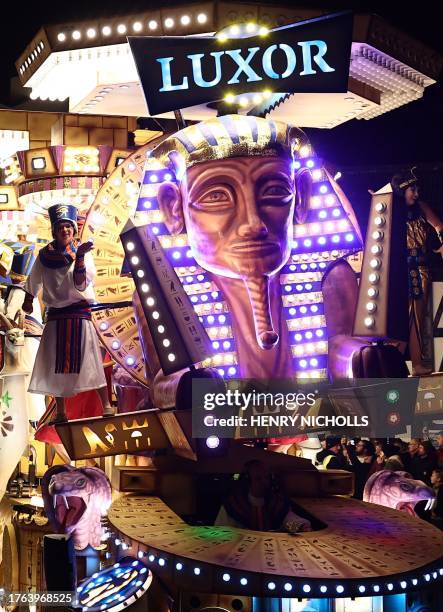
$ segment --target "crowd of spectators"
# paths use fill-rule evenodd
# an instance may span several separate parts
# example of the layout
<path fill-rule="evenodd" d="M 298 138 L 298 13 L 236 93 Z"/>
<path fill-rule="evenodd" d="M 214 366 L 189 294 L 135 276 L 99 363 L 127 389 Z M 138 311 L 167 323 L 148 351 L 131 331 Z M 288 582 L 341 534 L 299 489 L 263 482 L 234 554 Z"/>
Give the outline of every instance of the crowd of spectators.
<path fill-rule="evenodd" d="M 355 481 L 355 498 L 362 499 L 365 485 L 369 477 L 378 471 L 382 470 L 403 471 L 408 473 L 413 479 L 421 481 L 434 488 L 436 495 L 436 500 L 430 514 L 427 518 L 441 528 L 443 528 L 443 430 L 437 436 L 435 446 L 432 441 L 413 438 L 407 443 L 399 438 L 390 441 L 384 440 L 367 440 L 363 439 L 351 440 L 334 436 L 328 436 L 321 441 L 322 449 L 316 456 L 317 465 L 327 469 L 341 469 L 353 472 Z"/>

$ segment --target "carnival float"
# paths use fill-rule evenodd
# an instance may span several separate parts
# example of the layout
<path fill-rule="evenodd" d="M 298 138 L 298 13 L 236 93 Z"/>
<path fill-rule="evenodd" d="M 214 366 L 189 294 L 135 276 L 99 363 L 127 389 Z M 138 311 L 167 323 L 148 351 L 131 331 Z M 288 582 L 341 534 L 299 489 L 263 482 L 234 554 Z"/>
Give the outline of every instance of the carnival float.
<path fill-rule="evenodd" d="M 433 491 L 405 474 L 382 471 L 369 481 L 364 502 L 353 499 L 354 481 L 351 471 L 317 468 L 308 457 L 310 444 L 316 449 L 318 427 L 304 432 L 276 428 L 196 435 L 197 389 L 220 393 L 242 381 L 292 381 L 293 385 L 349 384 L 353 410 L 364 410 L 352 384 L 355 379 L 403 379 L 416 386 L 417 411 L 439 412 L 441 379 L 416 363 L 416 373 L 430 376 L 411 379 L 399 343 L 411 343 L 408 282 L 423 274 L 421 261 L 411 270 L 406 243 L 408 221 L 400 187 L 387 185 L 372 194 L 366 239 L 353 208 L 329 167 L 315 152 L 303 128 L 331 128 L 353 118 L 369 120 L 418 98 L 436 81 L 443 59 L 375 16 L 230 2 L 210 2 L 104 19 L 42 27 L 17 61 L 17 71 L 32 99 L 69 99 L 69 114 L 10 111 L 1 128 L 10 132 L 2 163 L 0 268 L 4 299 L 1 321 L 0 525 L 2 533 L 0 552 L 0 607 L 43 609 L 42 593 L 73 595 L 63 601 L 52 599 L 64 609 L 101 610 L 305 612 L 399 612 L 441 609 L 442 531 L 414 515 L 415 503 L 433 500 Z M 36 364 L 55 326 L 57 339 L 52 350 L 57 375 L 77 381 L 86 362 L 92 378 L 103 367 L 104 375 L 68 395 L 61 391 L 27 393 L 36 389 Z M 241 491 L 261 470 L 267 486 L 266 519 L 251 518 L 238 496 L 237 524 L 219 523 L 220 506 L 228 507 L 230 490 Z M 375 407 L 387 437 L 412 432 L 413 410 L 405 417 L 392 394 Z M 315 403 L 309 415 L 343 414 L 349 401 L 333 395 Z M 101 347 L 91 363 L 91 350 L 82 348 L 91 320 Z M 42 265 L 64 276 L 49 292 Z M 63 282 L 81 297 L 67 303 Z M 303 457 L 283 453 L 296 442 Z M 420 339 L 421 322 L 415 317 L 415 338 Z M 424 280 L 418 296 L 425 300 Z"/>

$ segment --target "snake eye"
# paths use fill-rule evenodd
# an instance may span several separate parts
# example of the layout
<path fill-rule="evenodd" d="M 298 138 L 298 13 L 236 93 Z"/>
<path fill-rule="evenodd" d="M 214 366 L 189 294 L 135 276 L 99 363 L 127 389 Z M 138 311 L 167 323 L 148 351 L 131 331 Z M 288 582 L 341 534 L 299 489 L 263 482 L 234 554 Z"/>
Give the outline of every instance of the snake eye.
<path fill-rule="evenodd" d="M 76 482 L 76 487 L 81 488 L 83 488 L 86 484 L 86 479 L 84 478 L 79 478 Z"/>

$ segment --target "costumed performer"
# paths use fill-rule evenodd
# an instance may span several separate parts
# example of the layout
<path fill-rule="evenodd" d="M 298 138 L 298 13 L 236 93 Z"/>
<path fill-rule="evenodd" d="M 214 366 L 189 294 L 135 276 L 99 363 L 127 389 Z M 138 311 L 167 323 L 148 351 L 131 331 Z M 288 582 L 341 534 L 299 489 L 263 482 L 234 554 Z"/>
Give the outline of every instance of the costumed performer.
<path fill-rule="evenodd" d="M 409 288 L 409 351 L 412 364 L 412 373 L 416 376 L 430 374 L 433 370 L 423 364 L 423 338 L 430 286 L 429 253 L 429 244 L 432 228 L 436 231 L 441 245 L 437 251 L 443 255 L 443 222 L 428 204 L 419 199 L 419 191 L 418 180 L 412 169 L 406 172 L 394 175 L 391 180 L 391 184 L 395 193 L 403 198 L 407 207 L 407 253 Z"/>
<path fill-rule="evenodd" d="M 56 414 L 53 422 L 66 422 L 65 399 L 83 391 L 96 390 L 100 397 L 104 416 L 113 416 L 114 408 L 110 405 L 98 339 L 93 326 L 90 306 L 95 300 L 92 282 L 95 275 L 95 266 L 91 252 L 93 245 L 91 241 L 81 244 L 74 239 L 77 229 L 77 210 L 74 206 L 58 204 L 48 209 L 54 240 L 41 250 L 25 285 L 26 295 L 23 305 L 24 312 L 31 313 L 33 297 L 43 288 L 42 299 L 48 310 L 46 322 L 30 382 L 29 392 L 54 396 L 56 401 Z"/>

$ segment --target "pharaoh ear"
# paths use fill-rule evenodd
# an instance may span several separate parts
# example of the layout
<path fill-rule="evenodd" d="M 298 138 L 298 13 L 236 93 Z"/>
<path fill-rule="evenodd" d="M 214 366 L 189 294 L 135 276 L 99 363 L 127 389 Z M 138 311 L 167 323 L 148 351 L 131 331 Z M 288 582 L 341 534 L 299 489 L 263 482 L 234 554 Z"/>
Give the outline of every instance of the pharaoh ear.
<path fill-rule="evenodd" d="M 312 188 L 312 179 L 310 171 L 306 169 L 296 173 L 295 182 L 296 180 L 296 194 L 295 215 L 295 219 L 298 224 L 305 223 L 309 209 L 309 206 Z"/>
<path fill-rule="evenodd" d="M 164 221 L 169 231 L 173 235 L 179 235 L 183 230 L 184 226 L 183 205 L 182 194 L 178 185 L 170 182 L 168 183 L 162 183 L 159 188 L 157 195 L 160 208 L 164 216 Z"/>

